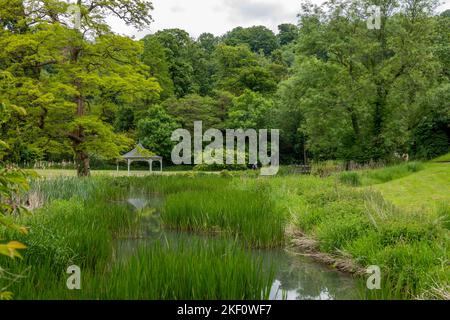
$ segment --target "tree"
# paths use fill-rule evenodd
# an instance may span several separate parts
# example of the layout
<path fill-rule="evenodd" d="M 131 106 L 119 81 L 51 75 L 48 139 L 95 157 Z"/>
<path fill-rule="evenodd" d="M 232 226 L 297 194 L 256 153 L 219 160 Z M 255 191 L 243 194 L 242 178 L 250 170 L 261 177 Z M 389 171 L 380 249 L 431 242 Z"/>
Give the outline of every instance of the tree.
<path fill-rule="evenodd" d="M 277 38 L 273 32 L 269 29 L 263 26 L 252 26 L 254 27 L 246 28 L 238 27 L 225 34 L 223 38 L 223 42 L 228 45 L 235 46 L 242 45 L 246 45 L 255 53 L 259 53 L 261 52 L 266 55 L 269 55 L 280 46 L 279 45 Z"/>
<path fill-rule="evenodd" d="M 268 70 L 260 66 L 255 66 L 253 67 L 243 68 L 240 72 L 237 79 L 236 86 L 234 91 L 240 91 L 242 92 L 246 89 L 257 92 L 264 93 L 274 93 L 277 87 L 277 82 L 275 76 Z"/>
<path fill-rule="evenodd" d="M 137 127 L 138 131 L 138 136 L 143 145 L 151 151 L 165 158 L 170 158 L 172 149 L 174 145 L 173 141 L 171 141 L 171 136 L 173 131 L 179 128 L 179 125 L 172 116 L 171 117 L 161 105 L 154 105 L 149 109 L 145 118 L 139 120 Z"/>
<path fill-rule="evenodd" d="M 298 27 L 292 24 L 286 24 L 281 24 L 277 27 L 279 31 L 277 35 L 278 41 L 281 46 L 284 46 L 289 44 L 298 39 L 299 33 Z"/>
<path fill-rule="evenodd" d="M 156 78 L 162 89 L 161 95 L 160 96 L 162 100 L 164 100 L 170 97 L 174 94 L 174 86 L 170 71 L 170 67 L 168 59 L 166 55 L 165 48 L 161 44 L 156 37 L 152 36 L 146 36 L 143 41 L 144 43 L 144 51 L 142 57 L 143 63 L 150 67 L 150 75 Z"/>
<path fill-rule="evenodd" d="M 194 79 L 194 71 L 190 54 L 193 44 L 193 42 L 186 31 L 179 29 L 166 29 L 161 31 L 156 32 L 154 36 L 165 49 L 166 56 L 169 63 L 169 70 L 174 86 L 174 92 L 177 97 L 182 97 L 190 93 L 196 92 L 196 85 Z"/>
<path fill-rule="evenodd" d="M 68 29 L 66 23 L 68 3 L 60 1 L 45 1 L 37 3 L 33 10 L 27 9 L 30 14 L 24 16 L 25 22 L 17 22 L 18 26 L 26 25 L 31 31 L 24 34 L 16 34 L 17 27 L 12 27 L 12 31 L 4 31 L 1 41 L 5 49 L 0 57 L 1 64 L 6 66 L 3 76 L 3 89 L 0 95 L 8 102 L 24 107 L 30 116 L 28 121 L 16 120 L 32 130 L 23 130 L 26 137 L 25 141 L 34 141 L 45 150 L 46 146 L 59 148 L 70 147 L 75 157 L 78 175 L 85 176 L 90 175 L 90 157 L 115 158 L 131 142 L 123 136 L 115 134 L 109 121 L 114 118 L 114 112 L 120 104 L 137 104 L 157 98 L 161 89 L 154 79 L 148 77 L 148 69 L 140 62 L 139 57 L 143 50 L 142 45 L 130 39 L 112 34 L 103 19 L 110 13 L 137 27 L 146 26 L 152 18 L 148 14 L 152 7 L 148 1 L 132 0 L 124 4 L 118 1 L 78 1 L 77 3 L 81 13 L 81 30 Z M 46 150 L 49 154 L 55 150 Z"/>
<path fill-rule="evenodd" d="M 203 128 L 216 128 L 220 124 L 220 120 L 218 114 L 217 106 L 214 100 L 210 97 L 203 97 L 196 94 L 191 94 L 179 99 L 172 98 L 165 101 L 163 105 L 167 110 L 169 114 L 173 116 L 183 127 L 193 132 L 194 121 L 203 121 Z"/>
<path fill-rule="evenodd" d="M 255 129 L 265 129 L 271 127 L 271 113 L 273 110 L 273 101 L 255 92 L 246 89 L 245 92 L 240 96 L 233 99 L 232 105 L 229 111 L 229 118 L 228 122 L 230 128 Z"/>
<path fill-rule="evenodd" d="M 430 90 L 421 98 L 417 109 L 411 118 L 412 122 L 409 126 L 413 127 L 411 141 L 411 150 L 414 156 L 425 159 L 431 159 L 443 154 L 450 152 L 450 83 L 445 83 L 438 87 Z"/>
<path fill-rule="evenodd" d="M 210 33 L 203 33 L 198 37 L 197 42 L 200 47 L 210 54 L 212 54 L 215 49 L 219 43 L 220 39 L 212 34 Z"/>
<path fill-rule="evenodd" d="M 344 1 L 335 1 L 327 3 L 324 8 L 305 6 L 300 17 L 300 36 L 297 42 L 297 60 L 292 77 L 281 86 L 278 96 L 280 103 L 290 103 L 283 111 L 289 113 L 293 110 L 302 115 L 297 126 L 297 136 L 308 139 L 303 144 L 314 157 L 320 159 L 336 158 L 361 161 L 388 159 L 395 153 L 407 152 L 411 132 L 410 121 L 419 105 L 420 97 L 443 80 L 442 63 L 432 52 L 436 25 L 429 12 L 433 1 L 418 0 L 411 7 L 405 2 L 381 1 L 382 21 L 380 29 L 372 31 L 366 27 L 365 13 L 368 2 L 351 3 Z"/>

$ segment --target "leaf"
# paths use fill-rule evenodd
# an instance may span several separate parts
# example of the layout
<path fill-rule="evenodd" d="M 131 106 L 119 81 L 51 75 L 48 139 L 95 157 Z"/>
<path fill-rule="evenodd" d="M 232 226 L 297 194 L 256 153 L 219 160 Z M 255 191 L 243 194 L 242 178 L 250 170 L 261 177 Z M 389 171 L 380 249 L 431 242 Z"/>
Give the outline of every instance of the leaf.
<path fill-rule="evenodd" d="M 11 241 L 6 245 L 10 248 L 17 249 L 26 249 L 27 247 L 23 244 L 17 241 Z"/>
<path fill-rule="evenodd" d="M 22 107 L 14 106 L 16 105 L 12 105 L 9 107 L 17 113 L 23 116 L 26 116 L 27 114 L 26 110 Z"/>
<path fill-rule="evenodd" d="M 18 258 L 22 259 L 22 258 L 21 254 L 16 250 L 20 249 L 24 249 L 27 247 L 26 246 L 16 241 L 12 241 L 7 244 L 0 244 L 0 254 L 7 256 L 13 259 L 17 257 Z"/>
<path fill-rule="evenodd" d="M 2 291 L 4 292 L 0 292 L 0 300 L 12 300 L 13 296 L 13 293 L 8 291 Z"/>

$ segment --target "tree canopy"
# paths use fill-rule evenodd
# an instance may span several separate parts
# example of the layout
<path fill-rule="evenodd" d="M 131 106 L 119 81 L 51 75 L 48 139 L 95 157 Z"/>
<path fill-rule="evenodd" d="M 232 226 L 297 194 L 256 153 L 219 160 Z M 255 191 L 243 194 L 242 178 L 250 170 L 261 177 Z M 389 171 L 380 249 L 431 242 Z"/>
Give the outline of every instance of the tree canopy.
<path fill-rule="evenodd" d="M 436 13 L 434 0 L 379 0 L 382 16 L 380 29 L 367 29 L 367 9 L 371 1 L 332 0 L 320 6 L 304 3 L 298 17 L 298 24 L 280 23 L 277 34 L 264 26 L 238 27 L 221 36 L 205 32 L 195 39 L 182 29 L 165 29 L 136 40 L 113 33 L 105 20 L 112 15 L 139 29 L 151 23 L 152 3 L 143 0 L 117 1 L 93 0 L 77 1 L 80 11 L 80 27 L 74 27 L 67 2 L 55 0 L 29 2 L 0 0 L 0 101 L 4 106 L 0 119 L 1 153 L 5 162 L 28 163 L 41 160 L 75 159 L 79 175 L 89 175 L 90 159 L 115 159 L 138 139 L 153 152 L 168 157 L 171 146 L 168 133 L 177 126 L 192 130 L 194 121 L 203 120 L 204 127 L 227 128 L 281 128 L 281 155 L 284 162 L 303 162 L 308 160 L 335 159 L 364 162 L 392 159 L 396 153 L 409 153 L 416 158 L 430 158 L 449 151 L 450 124 L 449 88 L 450 53 L 449 12 Z"/>

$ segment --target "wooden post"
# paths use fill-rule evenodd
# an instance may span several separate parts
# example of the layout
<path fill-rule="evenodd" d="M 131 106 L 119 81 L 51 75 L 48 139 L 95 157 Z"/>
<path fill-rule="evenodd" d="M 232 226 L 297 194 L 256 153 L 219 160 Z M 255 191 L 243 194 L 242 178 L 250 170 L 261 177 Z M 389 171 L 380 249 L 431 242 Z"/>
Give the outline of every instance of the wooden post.
<path fill-rule="evenodd" d="M 130 176 L 130 159 L 127 159 L 128 171 L 128 176 Z"/>

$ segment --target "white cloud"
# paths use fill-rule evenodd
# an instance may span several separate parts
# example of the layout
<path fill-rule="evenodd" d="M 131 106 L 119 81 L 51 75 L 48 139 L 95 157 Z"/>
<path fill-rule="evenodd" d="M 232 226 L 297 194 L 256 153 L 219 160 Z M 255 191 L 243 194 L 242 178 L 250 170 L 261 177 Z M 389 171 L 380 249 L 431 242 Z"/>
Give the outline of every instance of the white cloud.
<path fill-rule="evenodd" d="M 131 27 L 127 26 L 122 22 L 116 18 L 109 18 L 108 21 L 115 32 L 140 38 L 149 33 L 168 28 L 179 28 L 188 31 L 194 38 L 205 32 L 209 32 L 217 35 L 221 35 L 238 26 L 248 27 L 255 25 L 264 25 L 276 32 L 278 24 L 285 23 L 298 23 L 297 15 L 300 10 L 302 0 L 183 0 L 152 0 L 155 9 L 151 13 L 154 20 L 149 29 L 142 31 L 138 31 Z M 439 8 L 440 11 L 450 8 L 450 0 L 446 0 Z M 311 0 L 315 3 L 321 3 L 326 0 Z"/>
<path fill-rule="evenodd" d="M 133 35 L 139 38 L 149 33 L 168 28 L 180 28 L 189 32 L 192 36 L 196 37 L 205 32 L 209 32 L 217 35 L 221 35 L 238 26 L 264 25 L 275 31 L 278 25 L 286 22 L 297 23 L 297 15 L 300 10 L 301 0 L 191 0 L 187 1 L 175 0 L 153 0 L 154 9 L 152 15 L 154 21 L 148 30 L 140 32 L 131 27 L 125 26 L 122 22 L 115 18 L 109 18 L 108 21 L 112 26 L 114 31 L 122 34 Z"/>

